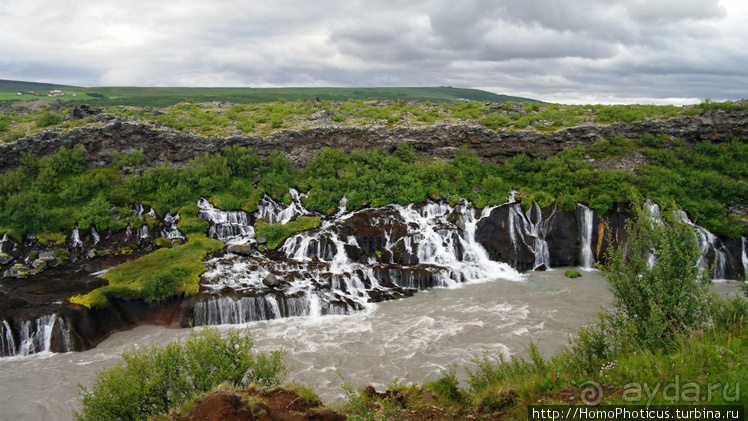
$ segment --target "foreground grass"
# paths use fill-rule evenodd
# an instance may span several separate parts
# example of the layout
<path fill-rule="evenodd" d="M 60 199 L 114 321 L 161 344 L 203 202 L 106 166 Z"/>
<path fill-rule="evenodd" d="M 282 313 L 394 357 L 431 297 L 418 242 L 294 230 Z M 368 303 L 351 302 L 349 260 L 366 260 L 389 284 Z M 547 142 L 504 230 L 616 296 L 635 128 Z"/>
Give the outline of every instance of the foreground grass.
<path fill-rule="evenodd" d="M 71 297 L 70 302 L 88 307 L 105 307 L 108 303 L 108 296 L 113 295 L 135 298 L 144 298 L 152 304 L 160 304 L 172 296 L 178 294 L 193 295 L 199 291 L 200 275 L 207 269 L 203 261 L 207 254 L 219 250 L 224 246 L 223 242 L 208 238 L 202 233 L 187 234 L 188 242 L 173 248 L 163 248 L 133 261 L 122 264 L 108 271 L 102 278 L 110 284 L 96 289 L 85 295 Z"/>

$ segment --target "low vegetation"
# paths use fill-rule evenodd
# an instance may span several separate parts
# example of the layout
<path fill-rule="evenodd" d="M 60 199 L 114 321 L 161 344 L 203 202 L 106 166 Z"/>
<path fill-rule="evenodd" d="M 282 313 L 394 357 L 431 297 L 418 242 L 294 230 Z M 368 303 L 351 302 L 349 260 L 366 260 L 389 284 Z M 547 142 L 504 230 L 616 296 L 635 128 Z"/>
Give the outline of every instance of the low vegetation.
<path fill-rule="evenodd" d="M 103 277 L 109 284 L 96 289 L 85 295 L 71 297 L 70 302 L 91 308 L 108 306 L 108 297 L 115 296 L 127 298 L 141 298 L 153 306 L 160 306 L 176 295 L 195 295 L 199 290 L 200 275 L 207 269 L 203 261 L 207 254 L 219 250 L 224 246 L 223 242 L 205 237 L 204 233 L 190 233 L 187 243 L 171 248 L 162 248 L 138 259 L 120 265 L 108 271 Z"/>
<path fill-rule="evenodd" d="M 300 232 L 316 228 L 320 225 L 321 221 L 320 217 L 308 216 L 301 216 L 295 220 L 284 224 L 278 223 L 270 224 L 265 220 L 261 218 L 256 221 L 255 226 L 255 237 L 260 238 L 264 237 L 266 240 L 266 245 L 268 249 L 273 250 L 277 248 L 284 240 L 293 235 Z"/>
<path fill-rule="evenodd" d="M 252 352 L 253 342 L 249 332 L 232 330 L 223 335 L 217 329 L 207 328 L 189 337 L 183 344 L 174 340 L 163 346 L 151 346 L 138 349 L 133 347 L 122 355 L 124 361 L 99 372 L 94 380 L 90 390 L 80 385 L 79 399 L 82 404 L 81 413 L 74 413 L 75 419 L 83 421 L 141 420 L 164 414 L 202 393 L 224 384 L 234 387 L 246 387 L 252 384 L 267 388 L 282 384 L 290 369 L 284 360 L 286 350 L 274 350 L 267 353 Z"/>
<path fill-rule="evenodd" d="M 674 117 L 694 115 L 713 110 L 747 111 L 748 103 L 718 102 L 705 101 L 700 104 L 685 107 L 646 105 L 568 105 L 533 102 L 514 102 L 509 98 L 480 98 L 474 95 L 470 100 L 459 100 L 454 96 L 436 96 L 432 99 L 408 100 L 398 96 L 389 96 L 398 100 L 372 100 L 353 95 L 342 99 L 318 100 L 313 97 L 290 97 L 297 100 L 290 100 L 276 96 L 260 101 L 251 101 L 211 102 L 201 103 L 178 96 L 166 103 L 98 101 L 99 106 L 110 105 L 104 112 L 186 132 L 207 136 L 224 136 L 245 135 L 266 136 L 278 130 L 290 129 L 295 130 L 334 125 L 345 127 L 408 127 L 438 123 L 456 119 L 472 121 L 493 130 L 523 130 L 530 129 L 547 132 L 584 123 L 609 124 L 619 122 L 627 124 L 644 120 L 663 120 Z M 100 125 L 93 116 L 83 119 L 68 118 L 69 111 L 76 105 L 87 103 L 97 105 L 89 95 L 56 109 L 44 108 L 33 110 L 22 107 L 0 108 L 0 140 L 10 142 L 51 127 L 65 131 L 89 124 Z M 217 101 L 221 98 L 206 98 L 205 101 Z"/>

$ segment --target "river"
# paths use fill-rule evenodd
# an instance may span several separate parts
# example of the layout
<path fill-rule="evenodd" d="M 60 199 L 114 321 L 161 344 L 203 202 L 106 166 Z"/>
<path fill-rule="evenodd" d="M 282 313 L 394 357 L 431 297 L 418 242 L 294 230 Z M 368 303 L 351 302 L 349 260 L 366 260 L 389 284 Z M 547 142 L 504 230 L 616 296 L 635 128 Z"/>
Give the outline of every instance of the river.
<path fill-rule="evenodd" d="M 337 369 L 353 385 L 373 384 L 380 391 L 395 378 L 403 382 L 422 382 L 435 380 L 452 364 L 457 364 L 459 375 L 465 375 L 462 367 L 471 365 L 470 360 L 483 352 L 525 355 L 530 340 L 535 341 L 547 357 L 567 343 L 571 329 L 583 324 L 612 298 L 598 272 L 583 271 L 583 278 L 566 279 L 561 268 L 545 272 L 530 272 L 519 281 L 499 280 L 423 291 L 410 298 L 379 303 L 362 312 L 346 316 L 300 317 L 250 323 L 246 325 L 255 340 L 255 349 L 264 351 L 283 346 L 288 350 L 287 362 L 295 367 L 290 377 L 312 387 L 328 403 L 344 398 Z M 169 329 L 157 326 L 143 325 L 131 330 L 116 333 L 92 350 L 78 353 L 46 354 L 0 359 L 0 417 L 5 420 L 71 420 L 71 410 L 77 408 L 77 384 L 90 385 L 97 371 L 119 360 L 119 353 L 133 345 L 142 346 L 183 338 L 190 334 L 190 329 Z M 737 291 L 737 282 L 715 284 L 714 289 L 722 293 Z"/>

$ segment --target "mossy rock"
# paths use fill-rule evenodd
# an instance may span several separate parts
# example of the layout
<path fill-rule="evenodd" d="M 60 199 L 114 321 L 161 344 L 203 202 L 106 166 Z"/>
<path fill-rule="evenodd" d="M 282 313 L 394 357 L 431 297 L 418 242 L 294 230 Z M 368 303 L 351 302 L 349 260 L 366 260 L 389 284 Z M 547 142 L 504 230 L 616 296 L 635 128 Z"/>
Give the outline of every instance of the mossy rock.
<path fill-rule="evenodd" d="M 582 277 L 582 274 L 576 270 L 572 269 L 570 269 L 565 272 L 565 276 L 568 278 L 575 278 Z"/>
<path fill-rule="evenodd" d="M 171 248 L 173 244 L 171 239 L 162 237 L 155 240 L 155 243 L 157 247 L 162 248 Z"/>
<path fill-rule="evenodd" d="M 57 259 L 64 261 L 68 260 L 70 258 L 71 254 L 68 250 L 64 249 L 54 249 L 53 252 Z"/>

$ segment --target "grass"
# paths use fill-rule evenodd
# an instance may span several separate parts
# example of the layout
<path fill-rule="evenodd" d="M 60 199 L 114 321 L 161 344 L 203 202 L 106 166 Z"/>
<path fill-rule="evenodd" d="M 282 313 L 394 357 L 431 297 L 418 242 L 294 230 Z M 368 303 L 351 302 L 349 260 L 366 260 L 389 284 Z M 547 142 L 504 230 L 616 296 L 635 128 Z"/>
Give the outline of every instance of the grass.
<path fill-rule="evenodd" d="M 346 101 L 352 99 L 416 100 L 438 102 L 469 101 L 535 101 L 531 99 L 495 94 L 490 92 L 474 89 L 447 87 L 339 87 L 299 88 L 295 87 L 277 88 L 194 88 L 172 87 L 95 87 L 85 88 L 0 80 L 0 100 L 15 102 L 46 100 L 50 102 L 60 100 L 73 104 L 86 102 L 99 106 L 133 106 L 164 107 L 187 101 L 196 102 L 209 102 L 213 101 L 252 104 L 271 102 L 280 100 L 305 101 L 325 100 L 330 101 Z M 17 91 L 25 92 L 32 91 L 44 94 L 53 89 L 59 89 L 66 93 L 76 93 L 76 97 L 69 96 L 53 97 L 24 95 L 18 96 Z"/>
<path fill-rule="evenodd" d="M 193 295 L 199 291 L 200 276 L 206 269 L 203 260 L 207 254 L 221 249 L 225 245 L 220 241 L 208 238 L 202 233 L 192 233 L 188 235 L 188 243 L 171 248 L 162 248 L 138 259 L 120 265 L 110 270 L 103 276 L 104 280 L 108 281 L 108 285 L 94 290 L 85 295 L 71 297 L 70 302 L 91 308 L 98 307 L 105 307 L 108 303 L 107 296 L 114 295 L 129 298 L 135 297 L 144 299 L 144 289 L 149 281 L 158 273 L 177 267 L 186 269 L 180 283 L 175 291 L 180 294 Z"/>
<path fill-rule="evenodd" d="M 321 221 L 320 217 L 312 217 L 302 216 L 285 224 L 275 223 L 277 224 L 269 224 L 262 218 L 258 219 L 255 224 L 255 234 L 256 238 L 265 237 L 267 240 L 267 248 L 273 250 L 279 246 L 284 240 L 293 235 L 300 232 L 311 229 L 316 228 L 320 225 Z"/>

